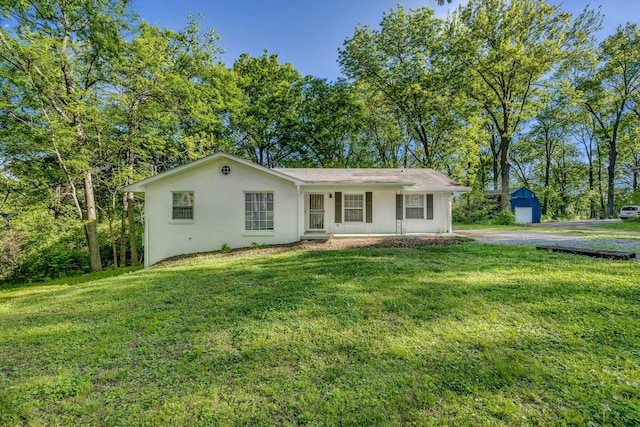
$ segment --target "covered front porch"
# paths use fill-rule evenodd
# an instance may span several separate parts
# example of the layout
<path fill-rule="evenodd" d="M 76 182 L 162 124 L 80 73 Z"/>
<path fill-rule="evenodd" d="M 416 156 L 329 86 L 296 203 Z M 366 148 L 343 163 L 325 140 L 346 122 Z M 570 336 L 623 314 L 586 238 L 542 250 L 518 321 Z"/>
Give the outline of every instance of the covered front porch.
<path fill-rule="evenodd" d="M 348 186 L 320 187 L 306 186 L 299 193 L 299 203 L 301 207 L 298 220 L 300 238 L 304 240 L 356 237 L 429 237 L 446 235 L 451 232 L 450 214 L 452 193 L 437 193 L 415 192 L 397 184 L 381 186 Z"/>

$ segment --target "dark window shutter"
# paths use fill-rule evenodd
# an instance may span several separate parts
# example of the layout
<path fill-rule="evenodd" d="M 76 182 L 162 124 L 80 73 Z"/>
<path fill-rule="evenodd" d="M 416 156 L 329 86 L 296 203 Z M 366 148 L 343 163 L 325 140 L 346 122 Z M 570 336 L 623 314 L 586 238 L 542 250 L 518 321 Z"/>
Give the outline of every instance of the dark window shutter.
<path fill-rule="evenodd" d="M 335 192 L 335 223 L 341 223 L 342 221 L 342 193 L 340 192 Z"/>
<path fill-rule="evenodd" d="M 426 197 L 427 210 L 427 214 L 426 218 L 429 219 L 433 219 L 433 195 L 431 194 L 427 194 Z"/>
<path fill-rule="evenodd" d="M 365 195 L 366 218 L 366 223 L 372 223 L 372 192 L 366 192 Z"/>
<path fill-rule="evenodd" d="M 396 194 L 396 220 L 402 220 L 403 218 L 403 195 L 401 194 Z"/>

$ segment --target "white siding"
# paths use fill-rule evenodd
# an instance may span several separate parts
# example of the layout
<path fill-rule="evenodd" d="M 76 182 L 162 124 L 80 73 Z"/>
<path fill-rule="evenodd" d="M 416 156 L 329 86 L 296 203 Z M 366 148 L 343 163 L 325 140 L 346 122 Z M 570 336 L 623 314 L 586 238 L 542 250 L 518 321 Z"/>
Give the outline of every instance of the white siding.
<path fill-rule="evenodd" d="M 299 240 L 298 223 L 298 196 L 296 186 L 289 181 L 229 159 L 222 158 L 148 185 L 145 190 L 146 230 L 145 265 L 150 265 L 168 257 L 185 254 L 218 250 L 225 243 L 234 248 L 249 246 L 253 242 L 264 244 L 288 243 Z M 274 231 L 245 231 L 245 192 L 274 192 Z M 172 220 L 172 191 L 194 191 L 194 220 Z M 220 168 L 224 165 L 230 165 L 231 173 L 225 176 L 220 173 Z"/>
<path fill-rule="evenodd" d="M 222 157 L 149 183 L 145 188 L 145 265 L 150 265 L 166 258 L 178 255 L 219 250 L 224 243 L 233 248 L 250 246 L 252 242 L 260 244 L 277 244 L 298 241 L 308 228 L 308 193 L 324 194 L 325 210 L 325 233 L 330 234 L 395 234 L 418 233 L 446 233 L 451 231 L 451 193 L 433 193 L 433 219 L 412 219 L 396 221 L 396 193 L 401 188 L 354 186 L 304 186 L 300 189 L 292 182 L 238 161 Z M 245 192 L 272 192 L 274 200 L 274 231 L 245 231 Z M 366 191 L 372 192 L 372 222 L 344 222 L 344 211 L 341 223 L 335 223 L 335 194 L 337 190 L 345 194 L 362 194 L 366 202 Z M 193 220 L 172 220 L 172 194 L 176 191 L 192 191 L 194 195 L 194 205 Z M 220 169 L 224 164 L 231 167 L 230 175 L 222 175 Z"/>
<path fill-rule="evenodd" d="M 396 191 L 380 190 L 372 192 L 373 223 L 359 222 L 344 222 L 344 212 L 341 223 L 335 223 L 335 191 L 342 192 L 342 197 L 347 194 L 365 194 L 366 190 L 360 188 L 341 187 L 336 191 L 324 188 L 320 191 L 314 191 L 307 188 L 304 194 L 305 201 L 301 202 L 305 207 L 304 225 L 308 227 L 308 193 L 325 193 L 325 226 L 327 234 L 386 234 L 427 233 L 447 233 L 451 231 L 451 193 L 428 193 L 433 195 L 433 219 L 412 219 L 396 221 Z"/>
<path fill-rule="evenodd" d="M 451 231 L 451 193 L 427 193 L 429 194 L 433 194 L 433 219 L 406 219 L 402 221 L 403 232 L 408 233 L 447 233 Z M 426 215 L 426 204 L 425 206 L 425 217 Z"/>

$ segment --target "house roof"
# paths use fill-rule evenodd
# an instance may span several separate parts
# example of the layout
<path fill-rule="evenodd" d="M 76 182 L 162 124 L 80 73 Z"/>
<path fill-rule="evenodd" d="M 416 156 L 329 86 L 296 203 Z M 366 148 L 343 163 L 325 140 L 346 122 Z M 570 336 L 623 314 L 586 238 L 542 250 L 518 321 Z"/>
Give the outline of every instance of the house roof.
<path fill-rule="evenodd" d="M 132 192 L 144 192 L 146 186 L 158 181 L 163 180 L 190 169 L 213 161 L 219 158 L 226 158 L 243 164 L 292 182 L 298 185 L 325 186 L 362 186 L 369 185 L 405 187 L 410 191 L 459 192 L 467 192 L 471 190 L 459 184 L 447 177 L 430 169 L 378 169 L 370 168 L 366 169 L 310 168 L 278 168 L 270 169 L 231 155 L 220 152 L 175 168 L 124 187 L 123 191 Z"/>
<path fill-rule="evenodd" d="M 471 190 L 459 184 L 447 177 L 430 169 L 415 168 L 395 169 L 368 168 L 360 169 L 313 168 L 279 168 L 274 170 L 293 177 L 308 185 L 395 185 L 407 187 L 409 191 L 432 191 L 455 192 L 467 192 Z"/>
<path fill-rule="evenodd" d="M 289 181 L 300 184 L 298 180 L 289 175 L 285 175 L 273 169 L 270 169 L 254 163 L 226 153 L 219 152 L 197 160 L 177 167 L 137 182 L 131 184 L 123 188 L 123 191 L 128 192 L 144 192 L 146 186 L 186 171 L 198 166 L 212 162 L 220 158 L 226 158 L 235 161 Z"/>

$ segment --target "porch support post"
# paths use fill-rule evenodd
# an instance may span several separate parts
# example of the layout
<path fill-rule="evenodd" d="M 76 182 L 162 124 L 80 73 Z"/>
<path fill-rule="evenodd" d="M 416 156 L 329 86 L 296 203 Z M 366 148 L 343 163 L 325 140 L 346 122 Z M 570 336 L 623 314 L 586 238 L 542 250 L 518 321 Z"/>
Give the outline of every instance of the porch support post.
<path fill-rule="evenodd" d="M 448 220 L 448 233 L 452 233 L 453 232 L 452 225 L 452 202 L 455 195 L 454 193 L 453 194 L 452 192 L 448 198 L 448 204 L 447 208 L 448 210 L 447 214 Z"/>
<path fill-rule="evenodd" d="M 304 227 L 305 229 L 305 208 L 304 191 L 302 191 L 299 184 L 296 184 L 298 196 L 298 200 L 297 225 L 299 240 L 301 239 L 305 232 Z"/>

